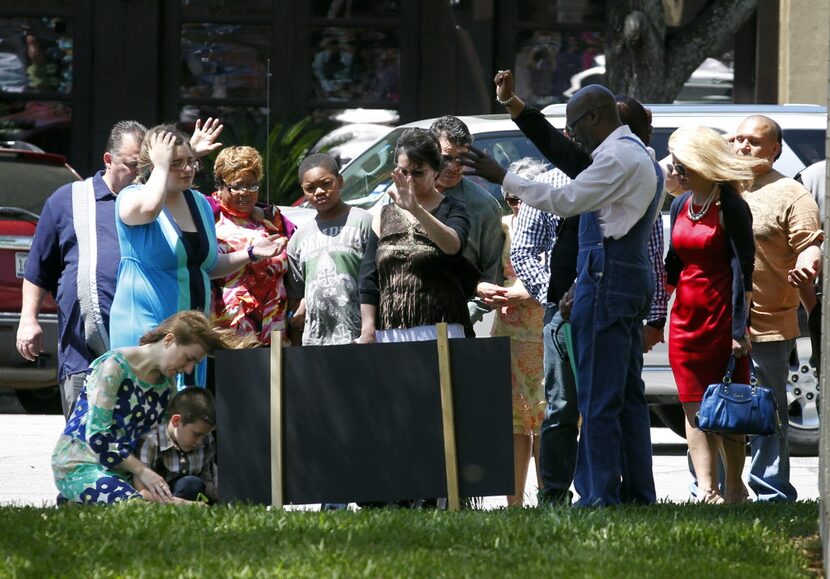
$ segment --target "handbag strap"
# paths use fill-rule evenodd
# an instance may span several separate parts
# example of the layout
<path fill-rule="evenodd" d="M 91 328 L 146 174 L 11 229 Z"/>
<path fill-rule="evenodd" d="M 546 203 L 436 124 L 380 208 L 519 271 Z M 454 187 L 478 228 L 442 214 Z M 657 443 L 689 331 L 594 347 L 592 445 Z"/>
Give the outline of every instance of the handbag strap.
<path fill-rule="evenodd" d="M 733 353 L 730 357 L 724 377 L 722 381 L 724 385 L 732 383 L 732 375 L 735 369 L 736 359 Z M 747 356 L 749 364 L 749 371 L 750 377 L 749 384 L 753 387 L 757 385 L 757 381 L 755 365 L 751 356 L 748 352 Z"/>

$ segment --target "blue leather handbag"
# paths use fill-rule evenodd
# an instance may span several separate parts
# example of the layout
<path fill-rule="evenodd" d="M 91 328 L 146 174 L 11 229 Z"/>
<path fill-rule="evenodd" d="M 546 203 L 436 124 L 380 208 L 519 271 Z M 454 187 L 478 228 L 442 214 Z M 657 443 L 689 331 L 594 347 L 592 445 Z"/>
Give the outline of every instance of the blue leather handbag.
<path fill-rule="evenodd" d="M 725 375 L 721 383 L 711 384 L 707 387 L 696 418 L 698 428 L 706 432 L 722 434 L 768 435 L 778 432 L 780 425 L 775 399 L 771 390 L 758 384 L 754 364 L 750 355 L 749 359 L 750 379 L 749 384 L 739 384 L 731 382 L 735 364 L 735 357 L 731 356 Z"/>

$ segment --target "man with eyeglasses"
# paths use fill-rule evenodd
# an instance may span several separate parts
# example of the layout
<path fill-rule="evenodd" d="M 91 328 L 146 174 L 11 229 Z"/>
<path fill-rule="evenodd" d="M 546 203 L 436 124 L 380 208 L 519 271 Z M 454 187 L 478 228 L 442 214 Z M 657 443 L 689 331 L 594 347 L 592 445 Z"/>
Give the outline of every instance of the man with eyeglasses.
<path fill-rule="evenodd" d="M 104 170 L 85 180 L 67 184 L 57 189 L 45 202 L 27 259 L 23 282 L 21 315 L 16 340 L 17 349 L 26 360 L 35 361 L 43 350 L 43 331 L 37 318 L 48 293 L 53 295 L 59 309 L 58 324 L 58 376 L 63 414 L 68 419 L 81 388 L 90 362 L 109 349 L 109 315 L 116 283 L 117 268 L 120 261 L 120 250 L 115 224 L 115 201 L 117 194 L 134 180 L 138 171 L 138 158 L 146 128 L 135 120 L 117 122 L 110 131 L 103 156 Z M 198 120 L 191 143 L 201 156 L 222 145 L 214 142 L 223 127 L 217 120 L 208 119 L 203 127 Z"/>
<path fill-rule="evenodd" d="M 105 169 L 82 182 L 70 183 L 59 188 L 45 201 L 27 260 L 23 283 L 21 316 L 17 334 L 17 349 L 29 361 L 35 361 L 43 349 L 43 330 L 37 318 L 47 294 L 52 293 L 60 311 L 58 318 L 58 375 L 63 413 L 67 419 L 83 384 L 84 377 L 91 361 L 108 349 L 109 310 L 112 300 L 120 254 L 114 219 L 115 196 L 135 178 L 141 142 L 146 131 L 145 127 L 136 121 L 120 121 L 111 129 L 103 158 Z"/>
<path fill-rule="evenodd" d="M 663 174 L 642 143 L 620 120 L 614 95 L 602 85 L 592 85 L 579 90 L 566 106 L 567 125 L 570 136 L 581 150 L 555 142 L 566 138 L 552 130 L 540 140 L 549 139 L 548 146 L 539 149 L 573 180 L 562 186 L 527 181 L 504 171 L 500 165 L 473 148 L 464 162 L 478 174 L 498 184 L 531 206 L 569 218 L 580 214 L 577 256 L 578 275 L 570 313 L 576 349 L 578 404 L 582 419 L 574 482 L 580 497 L 578 506 L 608 506 L 624 502 L 646 504 L 655 502 L 648 410 L 641 373 L 643 361 L 642 320 L 648 312 L 654 287 L 647 256 L 647 242 L 663 191 Z M 513 94 L 499 94 L 499 102 L 509 108 L 519 99 Z M 497 89 L 509 71 L 500 71 L 495 80 Z M 585 167 L 585 152 L 593 158 L 591 164 Z"/>
<path fill-rule="evenodd" d="M 436 189 L 443 194 L 459 200 L 465 204 L 470 220 L 470 231 L 462 255 L 480 271 L 481 277 L 476 289 L 477 298 L 467 303 L 472 324 L 480 320 L 490 309 L 483 302 L 504 296 L 507 290 L 501 286 L 503 279 L 501 256 L 505 238 L 501 223 L 502 208 L 491 194 L 471 180 L 464 177 L 461 155 L 472 145 L 473 137 L 465 123 L 455 116 L 445 116 L 436 120 L 429 129 L 439 142 L 444 162 L 444 166 L 436 182 Z"/>
<path fill-rule="evenodd" d="M 823 235 L 817 204 L 809 192 L 799 183 L 773 169 L 773 164 L 782 153 L 782 128 L 773 119 L 756 114 L 743 120 L 734 135 L 733 153 L 767 160 L 767 164 L 755 168 L 755 180 L 743 196 L 752 211 L 756 249 L 752 299 L 750 333 L 753 360 L 756 366 L 759 382 L 773 390 L 777 402 L 781 427 L 780 432 L 774 435 L 752 438 L 749 486 L 760 501 L 796 501 L 797 493 L 789 479 L 788 406 L 786 387 L 790 356 L 795 340 L 800 334 L 797 315 L 800 288 L 809 287 L 820 270 Z"/>

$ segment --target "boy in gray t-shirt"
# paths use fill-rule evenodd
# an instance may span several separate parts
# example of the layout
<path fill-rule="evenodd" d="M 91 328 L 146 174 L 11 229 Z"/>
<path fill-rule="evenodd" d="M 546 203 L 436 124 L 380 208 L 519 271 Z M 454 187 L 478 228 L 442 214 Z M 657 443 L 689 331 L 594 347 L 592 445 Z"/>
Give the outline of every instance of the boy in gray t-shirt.
<path fill-rule="evenodd" d="M 299 180 L 306 199 L 317 212 L 315 219 L 299 227 L 290 240 L 288 247 L 290 274 L 286 280 L 289 308 L 295 312 L 289 323 L 295 328 L 303 331 L 302 345 L 330 345 L 350 343 L 360 335 L 361 321 L 358 289 L 358 274 L 371 229 L 372 215 L 365 210 L 349 206 L 341 200 L 340 193 L 343 182 L 335 158 L 325 154 L 313 154 L 304 160 L 299 167 Z"/>

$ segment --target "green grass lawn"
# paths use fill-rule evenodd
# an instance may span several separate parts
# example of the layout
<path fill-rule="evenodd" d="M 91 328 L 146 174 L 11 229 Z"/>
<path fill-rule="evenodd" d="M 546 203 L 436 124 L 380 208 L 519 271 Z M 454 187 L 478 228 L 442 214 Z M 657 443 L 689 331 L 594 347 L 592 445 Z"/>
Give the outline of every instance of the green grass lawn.
<path fill-rule="evenodd" d="M 820 543 L 818 537 L 818 505 L 814 501 L 794 504 L 755 504 L 724 506 L 662 504 L 654 506 L 585 510 L 561 508 L 459 512 L 380 510 L 352 512 L 286 512 L 251 506 L 221 506 L 204 509 L 135 504 L 112 507 L 0 508 L 0 577 L 76 576 L 81 577 L 259 577 L 278 576 L 329 577 L 579 577 L 740 578 L 820 577 Z"/>

